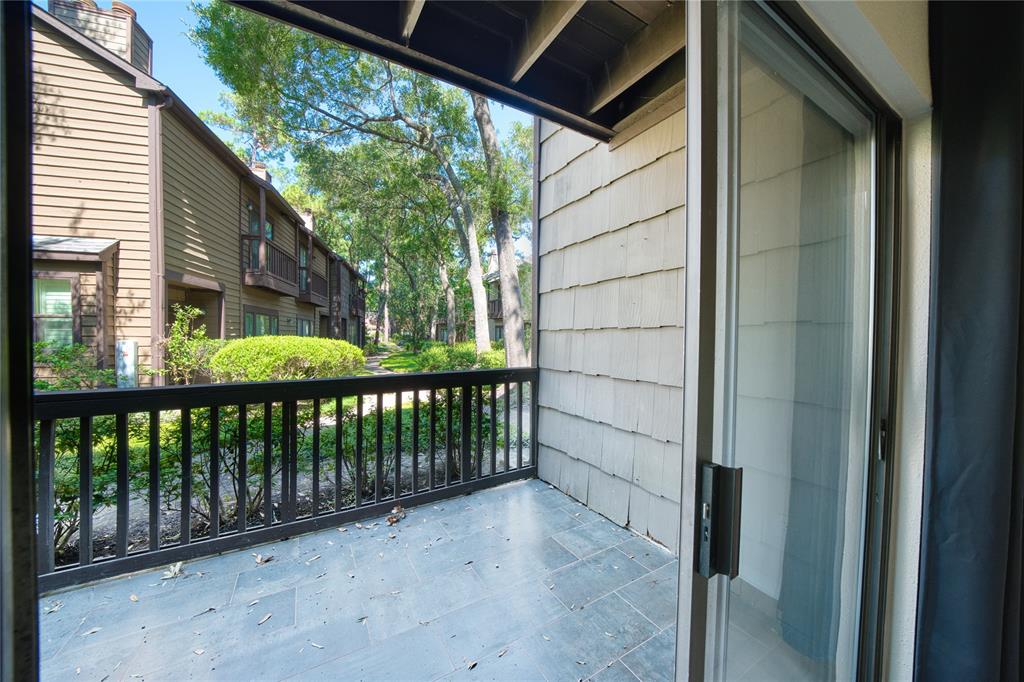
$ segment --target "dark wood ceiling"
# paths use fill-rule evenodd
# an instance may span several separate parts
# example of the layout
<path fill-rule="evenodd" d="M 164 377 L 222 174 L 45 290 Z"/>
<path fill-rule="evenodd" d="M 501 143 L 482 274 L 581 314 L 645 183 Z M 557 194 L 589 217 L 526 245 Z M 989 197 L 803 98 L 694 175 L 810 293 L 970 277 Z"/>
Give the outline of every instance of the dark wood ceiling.
<path fill-rule="evenodd" d="M 246 8 L 342 42 L 607 141 L 631 120 L 681 94 L 685 68 L 684 3 L 670 0 L 350 0 L 260 0 L 253 2 L 235 1 Z"/>

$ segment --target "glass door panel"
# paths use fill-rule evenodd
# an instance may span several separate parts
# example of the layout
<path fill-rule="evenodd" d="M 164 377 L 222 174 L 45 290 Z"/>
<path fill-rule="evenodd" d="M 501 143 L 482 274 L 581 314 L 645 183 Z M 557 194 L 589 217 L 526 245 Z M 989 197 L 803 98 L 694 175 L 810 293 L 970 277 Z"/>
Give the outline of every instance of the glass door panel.
<path fill-rule="evenodd" d="M 866 473 L 869 457 L 873 266 L 872 116 L 757 4 L 720 4 L 719 76 L 720 130 L 719 262 L 724 266 L 720 282 L 723 325 L 719 348 L 724 370 L 717 460 L 744 470 L 739 576 L 717 591 L 718 624 L 714 673 L 718 679 L 798 680 L 847 679 L 854 677 L 859 616 Z"/>

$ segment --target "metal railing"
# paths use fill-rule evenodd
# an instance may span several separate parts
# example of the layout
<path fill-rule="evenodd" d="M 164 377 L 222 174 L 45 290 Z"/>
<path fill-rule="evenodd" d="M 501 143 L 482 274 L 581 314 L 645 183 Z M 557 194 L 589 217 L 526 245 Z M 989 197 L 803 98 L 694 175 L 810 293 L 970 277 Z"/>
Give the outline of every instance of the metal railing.
<path fill-rule="evenodd" d="M 396 505 L 417 505 L 536 474 L 536 369 L 526 368 L 241 384 L 221 384 L 43 393 L 35 395 L 38 559 L 41 591 L 252 545 L 387 513 Z"/>
<path fill-rule="evenodd" d="M 297 263 L 296 259 L 269 241 L 267 242 L 268 252 L 268 259 L 267 270 L 270 274 L 292 283 L 297 283 Z"/>
<path fill-rule="evenodd" d="M 502 302 L 499 298 L 494 300 L 488 300 L 487 304 L 488 318 L 503 318 Z"/>
<path fill-rule="evenodd" d="M 260 263 L 259 254 L 260 237 L 256 235 L 242 235 L 243 247 L 243 269 L 248 272 L 257 272 L 264 271 L 281 279 L 294 284 L 299 284 L 297 260 L 270 241 L 266 241 L 267 252 L 266 263 Z"/>
<path fill-rule="evenodd" d="M 319 296 L 326 298 L 328 294 L 328 284 L 326 278 L 314 272 L 311 277 L 312 285 L 312 293 Z"/>

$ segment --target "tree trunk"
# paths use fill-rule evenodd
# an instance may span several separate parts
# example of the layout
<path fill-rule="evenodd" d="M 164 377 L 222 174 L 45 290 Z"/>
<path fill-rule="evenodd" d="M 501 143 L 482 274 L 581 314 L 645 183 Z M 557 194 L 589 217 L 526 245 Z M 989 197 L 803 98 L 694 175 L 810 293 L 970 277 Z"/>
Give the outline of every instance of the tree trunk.
<path fill-rule="evenodd" d="M 389 302 L 390 286 L 389 259 L 386 250 L 383 255 L 383 262 L 381 284 L 379 292 L 379 303 L 375 334 L 375 343 L 381 343 L 388 344 L 390 341 L 390 325 Z"/>
<path fill-rule="evenodd" d="M 522 305 L 518 269 L 507 207 L 501 204 L 496 191 L 504 179 L 502 175 L 502 156 L 496 132 L 491 117 L 487 99 L 474 93 L 472 97 L 474 104 L 474 114 L 481 139 L 492 189 L 489 202 L 498 257 L 499 279 L 506 353 L 506 362 L 509 367 L 527 366 L 529 362 L 525 346 L 525 324 L 522 312 Z"/>
<path fill-rule="evenodd" d="M 487 312 L 487 296 L 483 281 L 483 272 L 480 259 L 480 253 L 473 213 L 460 182 L 452 169 L 445 177 L 448 181 L 443 187 L 450 203 L 452 219 L 462 248 L 468 259 L 467 278 L 471 290 L 474 318 L 474 334 L 477 352 L 482 353 L 490 350 L 490 342 Z"/>
<path fill-rule="evenodd" d="M 445 299 L 446 307 L 447 341 L 449 345 L 455 344 L 456 332 L 456 307 L 455 294 L 450 282 L 448 274 L 447 264 L 443 262 L 439 266 L 439 275 Z"/>

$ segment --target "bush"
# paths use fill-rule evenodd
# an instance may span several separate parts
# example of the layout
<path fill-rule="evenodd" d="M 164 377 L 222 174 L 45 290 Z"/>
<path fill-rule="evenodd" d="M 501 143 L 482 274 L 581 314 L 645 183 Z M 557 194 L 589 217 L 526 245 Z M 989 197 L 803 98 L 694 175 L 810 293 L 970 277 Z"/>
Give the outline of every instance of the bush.
<path fill-rule="evenodd" d="M 421 352 L 417 357 L 417 370 L 421 372 L 432 372 L 447 371 L 450 367 L 450 360 L 447 346 L 443 345 L 432 345 Z"/>
<path fill-rule="evenodd" d="M 477 366 L 482 369 L 487 369 L 502 368 L 506 366 L 506 357 L 504 349 L 497 349 L 482 353 L 478 357 Z"/>
<path fill-rule="evenodd" d="M 115 385 L 115 374 L 114 370 L 97 368 L 97 359 L 89 347 L 83 344 L 72 344 L 65 347 L 46 342 L 36 342 L 34 346 L 34 361 L 37 367 L 44 370 L 45 377 L 35 378 L 34 388 L 39 391 L 80 390 Z"/>
<path fill-rule="evenodd" d="M 451 360 L 451 370 L 459 370 L 470 369 L 477 363 L 477 355 L 475 343 L 471 341 L 466 341 L 448 347 Z"/>
<path fill-rule="evenodd" d="M 212 357 L 211 366 L 215 380 L 222 382 L 242 382 L 329 378 L 354 374 L 365 366 L 365 357 L 360 349 L 345 341 L 311 337 L 285 336 L 260 336 L 234 340 L 229 342 Z"/>
<path fill-rule="evenodd" d="M 198 377 L 209 375 L 211 359 L 223 345 L 223 341 L 208 338 L 204 324 L 196 325 L 195 321 L 205 314 L 198 307 L 173 304 L 174 319 L 169 328 L 168 336 L 161 340 L 164 356 L 164 369 L 157 371 L 163 375 L 169 377 L 174 384 L 193 384 Z"/>

